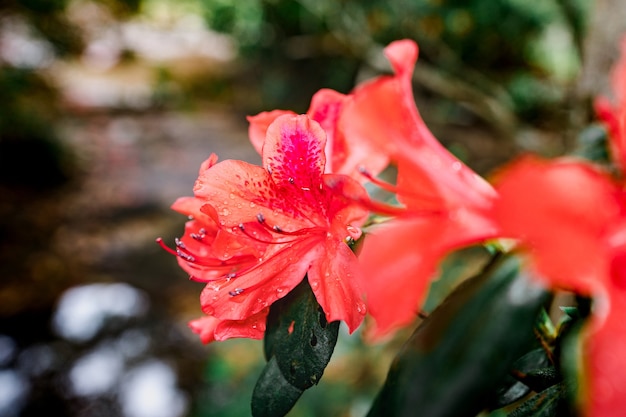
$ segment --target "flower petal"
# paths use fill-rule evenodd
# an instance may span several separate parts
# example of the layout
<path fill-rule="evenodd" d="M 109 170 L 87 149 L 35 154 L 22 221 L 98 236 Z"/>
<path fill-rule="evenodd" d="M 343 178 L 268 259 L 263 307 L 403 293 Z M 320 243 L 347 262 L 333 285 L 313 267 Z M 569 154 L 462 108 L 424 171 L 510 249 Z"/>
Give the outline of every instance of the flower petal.
<path fill-rule="evenodd" d="M 428 219 L 402 219 L 387 223 L 371 229 L 370 234 L 366 235 L 361 249 L 358 255 L 363 273 L 363 279 L 361 284 L 365 291 L 369 313 L 375 319 L 376 327 L 370 335 L 375 339 L 384 335 L 399 327 L 407 325 L 414 320 L 427 293 L 430 282 L 434 278 L 438 261 L 441 254 L 435 252 L 432 244 L 440 230 L 440 222 L 435 222 Z"/>
<path fill-rule="evenodd" d="M 203 313 L 222 319 L 241 320 L 260 311 L 285 295 L 301 282 L 311 265 L 320 253 L 317 239 L 308 239 L 293 245 L 274 246 L 274 252 L 267 255 L 265 259 L 233 278 L 210 282 L 205 287 L 200 297 Z"/>
<path fill-rule="evenodd" d="M 240 338 L 263 339 L 266 327 L 266 318 L 269 311 L 269 307 L 243 320 L 222 320 L 209 316 L 205 316 L 189 322 L 189 326 L 193 332 L 199 334 L 202 342 L 206 344 L 216 341 L 221 341 L 232 338 Z"/>
<path fill-rule="evenodd" d="M 495 183 L 500 197 L 495 204 L 494 217 L 502 228 L 503 236 L 518 239 L 528 251 L 541 276 L 552 286 L 573 290 L 583 294 L 593 294 L 603 289 L 609 273 L 608 258 L 607 228 L 618 222 L 619 206 L 617 198 L 618 190 L 608 177 L 590 165 L 579 162 L 560 160 L 550 162 L 530 157 L 526 157 L 514 163 L 496 176 Z"/>
<path fill-rule="evenodd" d="M 242 161 L 228 160 L 219 163 L 203 173 L 197 180 L 194 189 L 195 196 L 211 204 L 206 204 L 203 209 L 213 207 L 219 219 L 219 224 L 225 228 L 238 229 L 239 224 L 257 221 L 257 217 L 260 213 L 272 226 L 276 225 L 285 230 L 296 230 L 308 226 L 309 222 L 303 217 L 297 215 L 294 199 L 291 195 L 277 189 L 269 173 L 262 168 Z"/>
<path fill-rule="evenodd" d="M 250 141 L 257 152 L 261 155 L 266 136 L 267 129 L 272 122 L 281 115 L 290 114 L 295 115 L 294 112 L 286 110 L 274 110 L 269 112 L 262 112 L 254 116 L 248 116 L 247 119 L 249 123 L 249 127 L 248 132 Z"/>
<path fill-rule="evenodd" d="M 626 303 L 626 293 L 623 288 L 613 288 L 606 295 L 609 300 L 608 315 L 602 319 L 594 318 L 584 337 L 584 345 L 586 366 L 583 380 L 584 382 L 584 416 L 618 417 L 624 415 L 624 400 L 626 396 L 626 375 L 623 371 L 626 367 L 626 353 L 623 349 L 626 344 L 626 319 L 624 307 Z"/>
<path fill-rule="evenodd" d="M 324 255 L 319 257 L 313 264 L 308 273 L 309 282 L 318 302 L 324 311 L 328 322 L 339 320 L 345 321 L 351 333 L 360 325 L 366 313 L 366 308 L 361 296 L 362 292 L 359 286 L 360 276 L 360 268 L 356 257 L 347 245 L 334 239 L 326 239 Z"/>
<path fill-rule="evenodd" d="M 284 115 L 277 118 L 268 128 L 266 140 L 263 150 L 263 165 L 269 172 L 276 186 L 288 189 L 305 189 L 314 190 L 318 189 L 321 183 L 321 176 L 324 172 L 326 160 L 325 152 L 326 134 L 318 123 L 303 115 L 294 116 Z"/>

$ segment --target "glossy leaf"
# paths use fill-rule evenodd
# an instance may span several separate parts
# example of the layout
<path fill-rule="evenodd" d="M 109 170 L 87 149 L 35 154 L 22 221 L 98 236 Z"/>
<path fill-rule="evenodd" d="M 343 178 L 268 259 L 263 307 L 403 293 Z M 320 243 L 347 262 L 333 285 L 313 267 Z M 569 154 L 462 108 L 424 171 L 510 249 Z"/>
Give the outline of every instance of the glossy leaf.
<path fill-rule="evenodd" d="M 496 393 L 496 396 L 489 408 L 497 409 L 513 403 L 530 393 L 531 389 L 528 385 L 510 375 L 508 375 Z M 525 375 L 533 372 L 538 369 L 542 369 L 548 366 L 550 362 L 547 356 L 546 351 L 542 348 L 538 348 L 532 350 L 514 362 L 512 369 L 519 375 Z"/>
<path fill-rule="evenodd" d="M 252 415 L 256 417 L 273 417 L 286 415 L 303 393 L 303 391 L 295 387 L 285 379 L 276 361 L 276 357 L 272 357 L 262 372 L 253 391 L 252 408 Z"/>
<path fill-rule="evenodd" d="M 417 414 L 432 417 L 461 416 L 474 416 L 486 407 L 490 397 L 513 366 L 514 362 L 534 345 L 535 337 L 533 333 L 534 320 L 550 295 L 520 270 L 520 262 L 515 256 L 500 257 L 481 274 L 460 285 L 416 330 L 399 353 L 392 364 L 385 384 L 370 410 L 369 417 L 383 416 L 388 417 L 412 416 Z"/>
<path fill-rule="evenodd" d="M 549 417 L 570 415 L 567 410 L 567 406 L 565 401 L 566 397 L 566 389 L 563 383 L 551 387 L 533 396 L 507 416 L 510 417 Z"/>
<path fill-rule="evenodd" d="M 286 296 L 272 305 L 267 320 L 267 327 L 264 342 L 265 355 L 268 362 L 256 386 L 252 400 L 252 409 L 254 417 L 267 416 L 277 417 L 285 415 L 293 406 L 303 391 L 318 383 L 332 355 L 338 337 L 339 321 L 328 323 L 325 315 L 305 278 L 299 285 Z M 272 378 L 276 380 L 276 384 L 272 384 Z"/>

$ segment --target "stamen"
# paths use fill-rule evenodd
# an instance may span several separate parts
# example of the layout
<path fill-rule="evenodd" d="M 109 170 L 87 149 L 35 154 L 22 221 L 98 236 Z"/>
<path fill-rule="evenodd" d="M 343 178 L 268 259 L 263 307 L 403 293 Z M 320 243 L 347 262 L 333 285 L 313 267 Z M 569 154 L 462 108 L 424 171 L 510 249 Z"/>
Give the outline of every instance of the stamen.
<path fill-rule="evenodd" d="M 232 258 L 227 260 L 223 260 L 216 258 L 202 257 L 201 259 L 197 259 L 185 246 L 183 242 L 178 239 L 175 240 L 177 248 L 175 250 L 169 247 L 164 243 L 162 238 L 158 237 L 155 241 L 165 250 L 171 254 L 179 257 L 192 264 L 203 267 L 215 268 L 234 267 L 251 261 L 256 258 L 251 255 L 246 255 Z"/>
<path fill-rule="evenodd" d="M 374 176 L 363 166 L 359 166 L 358 169 L 359 173 L 365 177 L 371 182 L 384 190 L 388 191 L 392 193 L 397 193 L 398 191 L 397 186 L 384 181 Z"/>
<path fill-rule="evenodd" d="M 261 243 L 268 244 L 281 244 L 292 243 L 298 240 L 296 239 L 286 241 L 282 240 L 280 241 L 264 240 L 258 237 L 247 231 L 244 224 L 240 223 L 238 226 L 241 232 L 245 234 L 248 237 L 252 239 Z M 279 233 L 282 231 L 278 226 L 273 226 L 275 227 L 269 229 Z M 270 227 L 263 224 L 266 229 Z"/>
<path fill-rule="evenodd" d="M 160 237 L 159 236 L 156 240 L 156 244 L 157 243 L 165 250 L 169 253 L 173 255 L 178 256 L 178 253 L 174 250 L 169 247 L 164 243 L 162 238 Z"/>

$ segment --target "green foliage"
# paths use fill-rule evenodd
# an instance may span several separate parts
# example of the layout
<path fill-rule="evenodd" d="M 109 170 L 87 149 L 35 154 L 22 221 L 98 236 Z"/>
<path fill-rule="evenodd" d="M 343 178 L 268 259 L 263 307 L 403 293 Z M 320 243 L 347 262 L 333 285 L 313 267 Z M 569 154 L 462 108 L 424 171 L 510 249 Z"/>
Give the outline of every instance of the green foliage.
<path fill-rule="evenodd" d="M 530 281 L 531 277 L 520 271 L 520 261 L 514 257 L 505 257 L 497 260 L 481 274 L 463 283 L 419 326 L 398 354 L 391 367 L 385 384 L 367 416 L 411 416 L 418 410 L 427 416 L 474 416 L 488 405 L 487 401 L 517 360 L 532 346 L 534 341 L 533 326 L 534 319 L 549 298 L 549 294 Z"/>
<path fill-rule="evenodd" d="M 272 305 L 267 321 L 267 328 L 264 341 L 265 355 L 268 362 L 257 383 L 252 397 L 252 412 L 255 417 L 271 416 L 276 417 L 284 415 L 291 409 L 303 391 L 318 383 L 332 355 L 338 336 L 339 322 L 328 323 L 308 283 L 306 278 L 286 296 Z"/>

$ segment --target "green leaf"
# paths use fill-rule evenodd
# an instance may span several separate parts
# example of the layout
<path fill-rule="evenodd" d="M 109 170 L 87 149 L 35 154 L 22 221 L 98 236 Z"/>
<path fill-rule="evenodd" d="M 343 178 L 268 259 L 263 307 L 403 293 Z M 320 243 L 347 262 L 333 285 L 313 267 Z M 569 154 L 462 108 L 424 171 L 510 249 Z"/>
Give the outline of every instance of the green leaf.
<path fill-rule="evenodd" d="M 317 302 L 306 278 L 286 296 L 272 305 L 267 320 L 267 327 L 264 342 L 265 355 L 268 362 L 253 394 L 252 407 L 254 417 L 269 415 L 276 417 L 285 415 L 293 406 L 303 391 L 318 383 L 332 355 L 338 336 L 339 322 L 328 323 L 324 313 Z M 268 408 L 264 402 L 272 403 L 272 414 L 264 414 Z M 277 378 L 277 385 L 273 387 L 267 378 Z M 282 386 L 285 382 L 287 387 Z"/>
<path fill-rule="evenodd" d="M 521 399 L 523 397 L 530 393 L 531 389 L 528 385 L 511 376 L 507 375 L 502 384 L 496 392 L 496 396 L 493 401 L 489 406 L 490 409 L 495 409 L 503 407 Z M 523 375 L 545 368 L 550 364 L 546 351 L 542 348 L 537 348 L 532 350 L 514 362 L 512 369 Z"/>
<path fill-rule="evenodd" d="M 502 256 L 490 265 L 484 272 L 460 285 L 416 330 L 400 351 L 392 364 L 386 382 L 375 401 L 368 415 L 389 417 L 412 416 L 417 412 L 421 415 L 432 417 L 455 416 L 474 416 L 486 407 L 488 402 L 517 359 L 534 346 L 535 338 L 533 332 L 536 316 L 551 296 L 530 278 L 520 271 L 520 261 L 514 256 Z"/>
<path fill-rule="evenodd" d="M 561 415 L 571 415 L 568 410 L 566 399 L 566 390 L 563 383 L 548 388 L 540 393 L 533 396 L 508 415 L 508 417 L 553 417 Z"/>
<path fill-rule="evenodd" d="M 303 393 L 303 391 L 295 387 L 285 379 L 276 361 L 276 357 L 272 357 L 263 370 L 254 389 L 252 399 L 252 415 L 256 417 L 273 417 L 286 415 Z"/>

